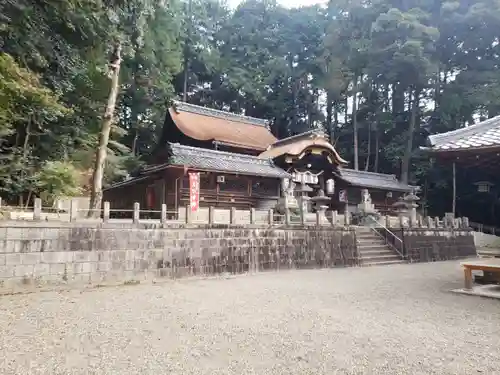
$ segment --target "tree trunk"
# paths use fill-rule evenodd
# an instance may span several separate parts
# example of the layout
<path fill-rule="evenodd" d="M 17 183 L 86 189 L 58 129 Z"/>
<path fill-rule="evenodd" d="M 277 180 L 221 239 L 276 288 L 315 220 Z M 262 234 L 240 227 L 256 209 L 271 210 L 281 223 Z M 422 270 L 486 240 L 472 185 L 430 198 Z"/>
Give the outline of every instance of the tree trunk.
<path fill-rule="evenodd" d="M 357 74 L 354 78 L 353 91 L 353 98 L 352 113 L 353 131 L 353 135 L 354 141 L 353 139 L 354 155 L 354 169 L 359 171 L 359 160 L 358 139 L 358 135 L 357 112 L 357 102 L 358 78 Z"/>
<path fill-rule="evenodd" d="M 378 125 L 375 130 L 375 153 L 374 168 L 374 172 L 378 173 L 379 163 L 379 136 Z"/>
<path fill-rule="evenodd" d="M 371 127 L 371 123 L 369 123 L 368 126 L 368 136 L 367 153 L 367 157 L 366 157 L 364 170 L 367 171 L 368 171 L 370 162 L 371 150 L 371 135 L 372 131 Z"/>
<path fill-rule="evenodd" d="M 131 150 L 133 155 L 136 156 L 136 152 L 138 139 L 138 129 L 136 129 L 135 132 L 132 144 L 132 150 Z"/>
<path fill-rule="evenodd" d="M 408 184 L 409 178 L 409 173 L 411 158 L 413 147 L 413 135 L 415 128 L 419 103 L 419 91 L 415 89 L 413 93 L 413 102 L 411 99 L 412 94 L 410 91 L 410 96 L 411 114 L 410 119 L 407 136 L 407 142 L 405 152 L 402 160 L 401 171 L 401 182 Z"/>
<path fill-rule="evenodd" d="M 96 153 L 94 170 L 93 172 L 88 217 L 94 217 L 99 215 L 103 193 L 102 188 L 104 173 L 104 168 L 107 155 L 107 148 L 111 129 L 114 117 L 114 113 L 119 90 L 119 77 L 121 61 L 121 43 L 117 43 L 114 49 L 112 61 L 110 65 L 112 69 L 110 90 L 99 137 L 99 144 Z"/>
<path fill-rule="evenodd" d="M 189 44 L 191 41 L 192 17 L 192 0 L 189 0 L 188 5 L 187 14 L 188 18 L 187 29 L 187 36 L 184 47 L 184 71 L 183 94 L 183 101 L 187 103 L 188 83 L 189 76 L 190 54 L 190 48 Z"/>
<path fill-rule="evenodd" d="M 334 144 L 333 143 L 334 135 L 332 123 L 333 103 L 331 92 L 332 91 L 328 90 L 327 95 L 327 107 L 326 109 L 327 113 L 326 124 L 330 139 L 330 143 Z"/>

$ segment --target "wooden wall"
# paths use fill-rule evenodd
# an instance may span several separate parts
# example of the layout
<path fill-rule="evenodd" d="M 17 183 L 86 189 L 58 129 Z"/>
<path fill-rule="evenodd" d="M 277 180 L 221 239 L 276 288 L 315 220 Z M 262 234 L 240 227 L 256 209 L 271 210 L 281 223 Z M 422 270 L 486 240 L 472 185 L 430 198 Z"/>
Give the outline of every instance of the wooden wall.
<path fill-rule="evenodd" d="M 120 187 L 105 191 L 104 200 L 109 201 L 112 209 L 132 210 L 134 202 L 139 202 L 142 210 L 149 210 L 160 211 L 163 203 L 167 204 L 168 211 L 177 211 L 178 207 L 189 205 L 189 177 L 183 168 L 169 168 L 150 176 L 146 179 Z M 276 178 L 265 178 L 257 176 L 246 176 L 209 172 L 200 172 L 200 207 L 207 207 L 212 206 L 222 208 L 230 208 L 247 209 L 258 206 L 259 201 L 268 200 L 277 200 L 280 194 L 280 180 Z M 225 183 L 217 183 L 217 175 L 224 175 Z M 148 195 L 154 197 L 148 199 Z"/>

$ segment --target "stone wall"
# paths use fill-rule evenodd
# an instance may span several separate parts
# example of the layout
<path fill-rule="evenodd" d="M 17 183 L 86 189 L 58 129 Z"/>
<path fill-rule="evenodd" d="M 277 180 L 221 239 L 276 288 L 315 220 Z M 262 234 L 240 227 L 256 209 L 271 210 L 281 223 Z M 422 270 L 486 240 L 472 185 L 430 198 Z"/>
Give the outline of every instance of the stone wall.
<path fill-rule="evenodd" d="M 410 262 L 427 262 L 443 260 L 449 260 L 476 256 L 476 247 L 474 243 L 474 236 L 472 230 L 462 229 L 438 228 L 407 228 L 403 230 L 402 238 L 404 246 L 404 253 Z"/>
<path fill-rule="evenodd" d="M 88 283 L 93 284 L 124 283 L 137 281 L 210 275 L 228 272 L 236 273 L 297 268 L 328 267 L 358 265 L 354 231 L 350 229 L 312 226 L 306 227 L 215 225 L 180 225 L 163 228 L 158 224 L 139 224 L 135 226 L 128 224 L 109 224 L 94 225 L 28 222 L 24 223 L 5 223 L 0 228 L 0 283 L 3 291 L 14 287 Z"/>

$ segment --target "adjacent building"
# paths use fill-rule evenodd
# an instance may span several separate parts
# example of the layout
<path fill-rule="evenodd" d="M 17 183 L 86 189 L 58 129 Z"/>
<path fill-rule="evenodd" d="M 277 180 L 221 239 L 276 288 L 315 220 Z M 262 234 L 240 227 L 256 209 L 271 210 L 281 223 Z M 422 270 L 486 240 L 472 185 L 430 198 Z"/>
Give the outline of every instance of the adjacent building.
<path fill-rule="evenodd" d="M 450 199 L 450 209 L 455 215 L 459 210 L 461 216 L 466 216 L 475 221 L 496 225 L 500 224 L 500 217 L 498 213 L 498 190 L 494 188 L 499 186 L 500 182 L 498 167 L 500 163 L 500 115 L 486 120 L 474 125 L 440 134 L 432 135 L 428 137 L 427 147 L 422 148 L 443 165 L 448 165 L 452 171 L 452 183 L 453 195 Z M 467 184 L 459 183 L 467 180 Z"/>

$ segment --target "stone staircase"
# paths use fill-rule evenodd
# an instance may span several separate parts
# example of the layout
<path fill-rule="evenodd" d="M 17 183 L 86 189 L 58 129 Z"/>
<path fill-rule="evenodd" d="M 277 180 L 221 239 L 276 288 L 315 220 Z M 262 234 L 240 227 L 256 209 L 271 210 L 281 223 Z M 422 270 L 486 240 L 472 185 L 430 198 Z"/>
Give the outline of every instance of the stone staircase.
<path fill-rule="evenodd" d="M 356 230 L 357 245 L 360 257 L 360 266 L 367 266 L 384 265 L 405 263 L 401 256 L 388 245 L 384 239 L 375 233 L 372 229 L 365 227 L 358 227 Z"/>

